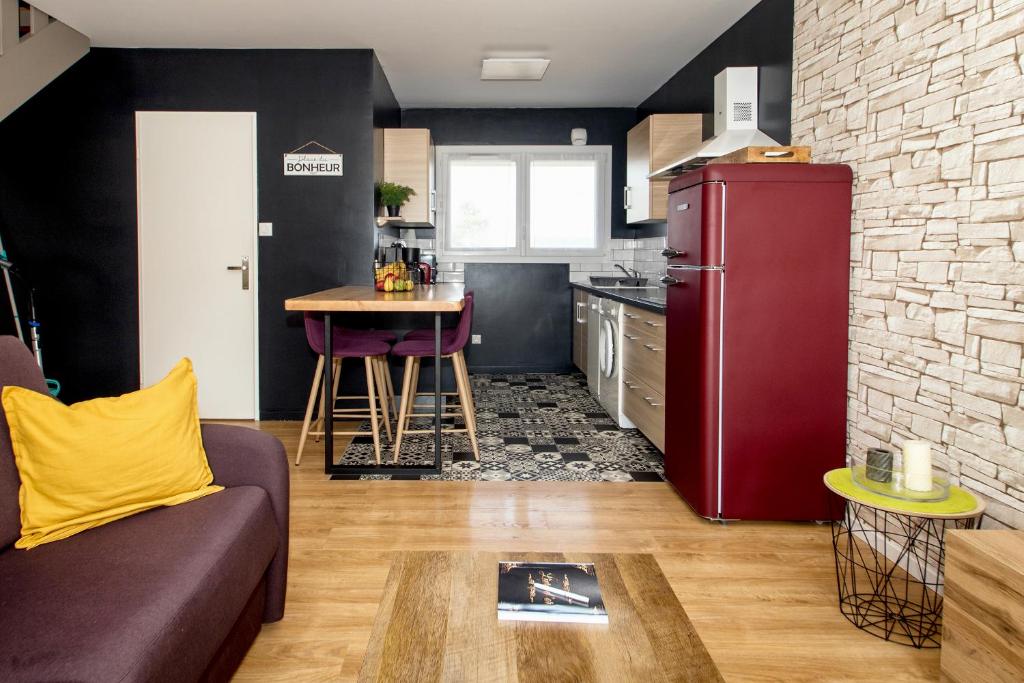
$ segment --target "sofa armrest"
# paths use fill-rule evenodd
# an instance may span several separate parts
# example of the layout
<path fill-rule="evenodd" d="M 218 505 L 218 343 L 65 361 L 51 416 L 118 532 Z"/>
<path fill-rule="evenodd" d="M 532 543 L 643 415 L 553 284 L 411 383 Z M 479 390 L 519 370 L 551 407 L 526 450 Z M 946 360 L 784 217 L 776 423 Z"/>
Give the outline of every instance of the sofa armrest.
<path fill-rule="evenodd" d="M 202 426 L 202 437 L 209 464 L 214 476 L 214 483 L 225 487 L 244 486 L 257 486 L 264 489 L 270 498 L 278 528 L 280 543 L 278 550 L 267 571 L 267 594 L 263 622 L 279 621 L 283 616 L 286 590 L 289 535 L 289 470 L 286 452 L 280 441 L 271 435 L 245 427 L 209 424 Z"/>

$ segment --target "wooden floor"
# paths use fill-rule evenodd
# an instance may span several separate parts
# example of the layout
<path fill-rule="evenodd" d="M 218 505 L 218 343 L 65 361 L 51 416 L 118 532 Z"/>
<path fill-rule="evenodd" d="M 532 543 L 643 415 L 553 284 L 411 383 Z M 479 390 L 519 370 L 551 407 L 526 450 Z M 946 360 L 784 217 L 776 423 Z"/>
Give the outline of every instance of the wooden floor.
<path fill-rule="evenodd" d="M 880 640 L 855 628 L 839 614 L 828 526 L 781 523 L 711 523 L 696 517 L 666 483 L 330 481 L 323 474 L 322 445 L 309 444 L 301 466 L 292 469 L 290 574 L 285 619 L 265 627 L 240 668 L 236 680 L 354 681 L 363 659 L 393 553 L 406 550 L 462 550 L 574 552 L 646 552 L 654 555 L 726 681 L 901 681 L 938 680 L 938 650 L 921 651 Z M 279 437 L 293 458 L 300 425 L 294 422 L 262 422 L 258 427 Z M 344 450 L 344 439 L 338 439 L 337 452 Z"/>

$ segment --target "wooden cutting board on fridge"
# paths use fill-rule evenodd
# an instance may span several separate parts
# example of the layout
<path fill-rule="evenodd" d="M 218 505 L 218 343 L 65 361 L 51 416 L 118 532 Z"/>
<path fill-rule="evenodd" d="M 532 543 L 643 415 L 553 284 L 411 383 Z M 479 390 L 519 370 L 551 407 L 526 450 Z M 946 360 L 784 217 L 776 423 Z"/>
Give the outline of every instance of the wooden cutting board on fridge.
<path fill-rule="evenodd" d="M 708 164 L 737 163 L 810 163 L 811 148 L 807 146 L 749 146 L 734 151 L 728 154 L 712 159 Z"/>

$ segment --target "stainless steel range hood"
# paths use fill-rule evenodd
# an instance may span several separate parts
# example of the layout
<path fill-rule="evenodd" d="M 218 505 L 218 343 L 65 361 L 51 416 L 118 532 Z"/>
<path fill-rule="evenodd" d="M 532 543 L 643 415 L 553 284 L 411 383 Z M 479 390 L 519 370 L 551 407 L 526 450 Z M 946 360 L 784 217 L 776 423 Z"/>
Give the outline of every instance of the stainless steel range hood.
<path fill-rule="evenodd" d="M 776 146 L 780 144 L 758 129 L 757 101 L 758 87 L 758 67 L 728 67 L 716 75 L 714 83 L 715 104 L 714 123 L 714 137 L 704 141 L 679 159 L 649 174 L 648 178 L 668 178 L 705 165 L 709 160 L 748 146 Z"/>

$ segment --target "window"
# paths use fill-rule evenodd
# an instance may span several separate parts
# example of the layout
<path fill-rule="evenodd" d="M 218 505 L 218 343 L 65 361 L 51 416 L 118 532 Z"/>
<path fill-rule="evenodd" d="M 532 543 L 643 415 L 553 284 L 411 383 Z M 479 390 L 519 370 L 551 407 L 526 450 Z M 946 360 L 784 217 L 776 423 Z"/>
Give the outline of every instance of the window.
<path fill-rule="evenodd" d="M 602 252 L 610 229 L 610 147 L 450 147 L 438 148 L 439 244 L 443 254 L 498 257 L 594 255 Z"/>

